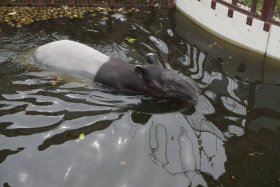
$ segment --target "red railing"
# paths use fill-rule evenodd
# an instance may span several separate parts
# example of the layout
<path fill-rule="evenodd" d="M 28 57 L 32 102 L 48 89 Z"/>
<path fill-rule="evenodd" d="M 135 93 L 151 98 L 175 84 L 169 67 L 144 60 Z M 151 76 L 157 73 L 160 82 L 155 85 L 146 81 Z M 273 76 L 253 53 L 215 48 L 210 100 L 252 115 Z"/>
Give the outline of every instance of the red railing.
<path fill-rule="evenodd" d="M 0 0 L 0 6 L 60 6 L 64 5 L 71 6 L 117 6 L 115 7 L 122 6 L 142 7 L 144 6 L 165 6 L 174 7 L 175 3 L 173 2 L 176 0 Z"/>
<path fill-rule="evenodd" d="M 252 24 L 253 17 L 254 18 L 259 19 L 267 23 L 267 24 L 271 24 L 280 25 L 280 1 L 276 0 L 212 0 L 212 4 L 217 2 L 226 6 L 229 7 L 229 14 L 233 14 L 233 11 L 238 11 L 248 15 L 247 22 L 248 25 Z"/>

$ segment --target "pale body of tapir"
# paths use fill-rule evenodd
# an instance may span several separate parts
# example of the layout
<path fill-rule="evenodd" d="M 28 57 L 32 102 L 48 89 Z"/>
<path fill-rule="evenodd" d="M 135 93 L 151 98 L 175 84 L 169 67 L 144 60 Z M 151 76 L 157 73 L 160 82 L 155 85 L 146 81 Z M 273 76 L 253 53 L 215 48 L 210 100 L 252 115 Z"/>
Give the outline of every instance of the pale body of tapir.
<path fill-rule="evenodd" d="M 121 90 L 126 89 L 147 94 L 157 99 L 170 100 L 180 100 L 195 104 L 197 104 L 198 94 L 194 88 L 190 84 L 175 73 L 156 64 L 140 65 L 126 63 L 118 59 L 112 58 L 86 45 L 77 42 L 66 40 L 62 40 L 60 41 L 52 42 L 39 47 L 35 51 L 33 55 L 36 62 L 44 66 L 71 76 L 86 77 L 115 89 Z"/>

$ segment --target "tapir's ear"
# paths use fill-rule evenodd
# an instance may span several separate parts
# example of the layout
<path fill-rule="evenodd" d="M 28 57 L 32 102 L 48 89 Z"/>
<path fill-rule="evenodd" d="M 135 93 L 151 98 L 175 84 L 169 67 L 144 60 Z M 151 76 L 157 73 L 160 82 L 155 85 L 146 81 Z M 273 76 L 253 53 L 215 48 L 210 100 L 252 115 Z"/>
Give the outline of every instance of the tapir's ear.
<path fill-rule="evenodd" d="M 135 68 L 135 72 L 136 76 L 142 79 L 146 79 L 147 77 L 147 71 L 145 67 L 138 65 L 136 65 Z"/>
<path fill-rule="evenodd" d="M 159 65 L 158 60 L 156 55 L 152 53 L 148 53 L 146 56 L 148 64 L 149 63 L 150 64 Z"/>

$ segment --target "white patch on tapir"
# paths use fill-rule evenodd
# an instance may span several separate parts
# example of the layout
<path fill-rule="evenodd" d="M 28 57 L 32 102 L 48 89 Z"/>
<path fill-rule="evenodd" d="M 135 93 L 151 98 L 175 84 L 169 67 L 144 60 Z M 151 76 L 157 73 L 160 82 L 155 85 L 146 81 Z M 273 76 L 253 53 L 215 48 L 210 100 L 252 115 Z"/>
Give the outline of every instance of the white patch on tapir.
<path fill-rule="evenodd" d="M 35 50 L 34 57 L 36 61 L 44 66 L 48 67 L 60 72 L 77 76 L 89 78 L 93 80 L 97 72 L 103 64 L 109 61 L 110 57 L 90 47 L 83 44 L 72 41 L 66 40 L 61 40 L 44 45 Z"/>

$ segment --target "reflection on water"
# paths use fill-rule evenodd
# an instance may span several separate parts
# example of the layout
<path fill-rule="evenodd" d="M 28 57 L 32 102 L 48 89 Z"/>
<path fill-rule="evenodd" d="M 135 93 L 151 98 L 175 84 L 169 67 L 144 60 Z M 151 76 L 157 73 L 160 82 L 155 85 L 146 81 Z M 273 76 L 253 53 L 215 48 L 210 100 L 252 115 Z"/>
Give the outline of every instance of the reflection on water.
<path fill-rule="evenodd" d="M 102 20 L 103 15 L 79 20 L 70 20 L 62 19 L 38 23 L 18 30 L 3 26 L 0 32 L 0 185 L 13 187 L 60 186 L 116 186 L 120 187 L 139 186 L 167 187 L 173 186 L 277 186 L 280 182 L 280 137 L 280 102 L 279 98 L 280 88 L 276 83 L 280 80 L 275 73 L 270 74 L 268 70 L 273 68 L 268 64 L 276 64 L 270 59 L 265 61 L 261 57 L 228 45 L 206 33 L 177 13 L 162 10 L 158 12 L 144 12 L 119 17 L 113 16 Z M 146 63 L 145 54 L 149 52 L 156 52 L 163 66 L 173 70 L 196 87 L 197 91 L 201 93 L 196 107 L 189 106 L 185 103 L 157 101 L 145 95 L 138 95 L 132 92 L 119 92 L 87 80 L 70 77 L 48 70 L 35 64 L 30 56 L 35 47 L 58 39 L 72 39 L 94 47 L 107 54 L 121 59 L 129 63 Z M 136 42 L 130 44 L 124 40 L 128 37 L 136 38 Z"/>

